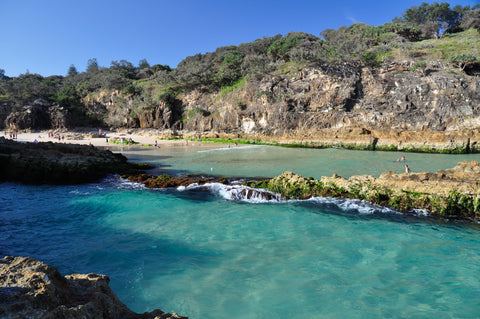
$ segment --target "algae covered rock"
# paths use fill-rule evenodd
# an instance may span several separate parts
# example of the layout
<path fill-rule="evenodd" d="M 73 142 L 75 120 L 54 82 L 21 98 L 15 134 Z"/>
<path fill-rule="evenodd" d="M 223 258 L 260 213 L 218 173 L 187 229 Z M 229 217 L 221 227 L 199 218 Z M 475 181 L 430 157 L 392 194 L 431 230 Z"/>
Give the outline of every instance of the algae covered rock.
<path fill-rule="evenodd" d="M 261 187 L 280 194 L 286 198 L 303 199 L 316 196 L 360 199 L 405 212 L 411 212 L 417 210 L 424 210 L 432 214 L 446 217 L 476 220 L 480 220 L 480 164 L 475 161 L 468 162 L 464 161 L 453 168 L 434 172 L 410 173 L 398 174 L 392 171 L 382 173 L 379 178 L 369 175 L 351 176 L 348 180 L 334 173 L 331 177 L 322 177 L 320 181 L 298 175 L 291 172 L 285 172 L 274 178 L 253 184 L 250 186 Z"/>

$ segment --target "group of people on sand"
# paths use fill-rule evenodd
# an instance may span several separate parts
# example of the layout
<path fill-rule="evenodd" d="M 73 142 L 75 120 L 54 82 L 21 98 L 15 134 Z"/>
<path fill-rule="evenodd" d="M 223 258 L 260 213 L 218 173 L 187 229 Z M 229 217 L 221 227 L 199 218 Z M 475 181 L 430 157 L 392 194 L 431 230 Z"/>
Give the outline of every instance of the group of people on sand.
<path fill-rule="evenodd" d="M 18 132 L 16 131 L 10 131 L 8 134 L 10 139 L 18 139 Z M 7 136 L 7 132 L 6 129 L 4 133 L 6 139 Z"/>
<path fill-rule="evenodd" d="M 65 140 L 65 136 L 63 135 L 58 134 L 60 133 L 55 133 L 49 132 L 48 134 L 48 138 L 57 139 L 58 139 L 59 142 L 64 142 Z M 40 134 L 39 137 L 40 138 L 41 138 Z"/>

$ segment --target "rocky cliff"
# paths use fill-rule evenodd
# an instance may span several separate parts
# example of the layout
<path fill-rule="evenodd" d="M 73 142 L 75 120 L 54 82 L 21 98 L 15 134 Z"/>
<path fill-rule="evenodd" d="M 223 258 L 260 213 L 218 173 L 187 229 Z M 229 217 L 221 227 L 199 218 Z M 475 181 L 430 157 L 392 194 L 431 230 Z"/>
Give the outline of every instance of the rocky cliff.
<path fill-rule="evenodd" d="M 128 110 L 129 99 L 121 100 L 116 92 L 109 98 L 104 94 L 98 98 L 86 101 L 92 105 L 103 105 L 109 117 L 116 114 L 116 121 L 125 125 L 147 128 L 182 130 L 186 133 L 193 132 L 231 134 L 237 137 L 249 137 L 282 141 L 310 142 L 314 144 L 354 144 L 373 149 L 441 149 L 469 151 L 479 148 L 480 77 L 472 76 L 446 66 L 440 61 L 430 61 L 423 69 L 415 69 L 414 61 L 385 63 L 375 68 L 358 64 L 322 64 L 315 67 L 300 68 L 294 67 L 284 69 L 279 73 L 259 78 L 249 77 L 227 93 L 213 92 L 200 88 L 178 95 L 173 106 L 160 103 L 149 107 L 135 117 Z M 119 117 L 118 110 L 127 110 Z M 182 116 L 174 116 L 176 111 Z"/>
<path fill-rule="evenodd" d="M 36 129 L 59 128 L 65 128 L 71 126 L 70 119 L 70 113 L 66 108 L 54 103 L 49 103 L 45 100 L 41 98 L 35 100 L 31 103 L 23 106 L 20 110 L 10 113 L 11 109 L 8 104 L 4 104 L 0 110 L 0 117 L 2 114 L 5 118 L 5 127 L 12 129 L 18 130 L 34 128 Z"/>
<path fill-rule="evenodd" d="M 7 257 L 0 259 L 0 317 L 5 319 L 36 318 L 117 318 L 132 319 L 136 318 L 149 319 L 173 319 L 187 318 L 157 310 L 141 314 L 135 313 L 120 301 L 109 286 L 110 278 L 104 275 L 92 274 L 75 274 L 63 276 L 53 267 L 28 257 Z"/>
<path fill-rule="evenodd" d="M 183 104 L 187 110 L 203 109 L 207 112 L 198 112 L 185 122 L 184 128 L 191 131 L 211 131 L 258 136 L 282 140 L 309 141 L 321 143 L 363 144 L 372 148 L 387 148 L 393 145 L 401 150 L 409 147 L 422 148 L 476 148 L 479 140 L 480 77 L 453 72 L 439 63 L 429 63 L 425 71 L 413 70 L 413 62 L 406 61 L 401 63 L 384 64 L 381 69 L 349 64 L 333 65 L 325 64 L 318 67 L 295 70 L 282 76 L 265 77 L 257 80 L 247 80 L 244 86 L 226 95 L 205 95 L 195 91 L 182 97 Z"/>
<path fill-rule="evenodd" d="M 86 97 L 82 101 L 89 113 L 102 120 L 105 126 L 113 127 L 150 128 L 188 134 L 193 132 L 290 142 L 308 143 L 313 146 L 326 145 L 355 145 L 360 148 L 374 149 L 425 150 L 447 150 L 455 152 L 478 151 L 480 138 L 480 78 L 475 71 L 480 65 L 472 65 L 469 73 L 445 65 L 441 60 L 429 61 L 419 68 L 413 59 L 385 63 L 375 67 L 357 63 L 318 63 L 314 66 L 302 66 L 288 62 L 271 74 L 259 76 L 248 76 L 226 90 L 218 91 L 202 87 L 179 91 L 169 99 L 155 98 L 155 87 L 140 86 L 144 92 L 138 95 L 106 90 Z M 68 116 L 52 106 L 35 107 L 43 112 L 35 112 L 33 107 L 10 115 L 7 121 L 7 127 L 13 129 L 29 127 L 41 127 L 41 122 L 57 126 L 66 125 Z"/>

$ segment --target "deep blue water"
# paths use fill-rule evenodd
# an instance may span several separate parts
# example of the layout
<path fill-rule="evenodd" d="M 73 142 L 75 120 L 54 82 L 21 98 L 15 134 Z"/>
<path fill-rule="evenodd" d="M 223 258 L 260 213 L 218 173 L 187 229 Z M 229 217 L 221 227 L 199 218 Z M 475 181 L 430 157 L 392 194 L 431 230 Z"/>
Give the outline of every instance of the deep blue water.
<path fill-rule="evenodd" d="M 216 185 L 206 188 L 151 190 L 112 177 L 100 183 L 70 186 L 27 186 L 8 183 L 0 184 L 0 255 L 31 256 L 58 268 L 62 274 L 79 273 L 102 273 L 110 276 L 112 287 L 122 301 L 139 313 L 157 308 L 196 318 L 461 318 L 476 318 L 480 312 L 480 247 L 479 225 L 440 220 L 424 216 L 408 216 L 360 202 L 317 198 L 307 201 L 271 202 L 250 202 L 230 200 L 226 189 Z M 225 152 L 207 152 L 212 158 L 190 150 L 178 156 L 185 170 L 199 163 L 198 155 L 204 159 L 206 173 L 212 163 L 227 163 Z M 430 157 L 430 165 L 439 168 L 461 158 Z M 371 157 L 369 152 L 354 152 L 355 164 L 367 161 L 363 156 Z M 295 167 L 305 172 L 316 161 L 314 157 Z M 280 148 L 278 162 L 295 163 L 295 159 L 285 160 L 289 153 Z M 310 151 L 295 150 L 298 158 L 307 158 Z M 396 155 L 377 153 L 375 157 L 379 161 Z M 238 162 L 226 170 L 240 170 Z M 370 164 L 363 168 L 357 165 L 357 171 L 372 169 Z M 169 163 L 171 170 L 182 170 Z M 155 157 L 151 154 L 144 154 L 144 159 Z M 270 156 L 277 149 L 268 149 Z"/>

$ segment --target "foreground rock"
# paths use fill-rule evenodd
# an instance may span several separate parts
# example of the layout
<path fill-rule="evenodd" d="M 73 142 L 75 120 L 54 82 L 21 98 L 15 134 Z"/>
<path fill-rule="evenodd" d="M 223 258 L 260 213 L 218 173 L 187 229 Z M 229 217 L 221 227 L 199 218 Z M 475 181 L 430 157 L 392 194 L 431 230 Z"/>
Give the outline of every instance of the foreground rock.
<path fill-rule="evenodd" d="M 426 172 L 420 173 L 408 173 L 398 174 L 394 172 L 385 172 L 378 178 L 369 175 L 355 176 L 346 179 L 335 174 L 331 177 L 323 177 L 319 180 L 308 178 L 289 172 L 285 172 L 281 175 L 269 180 L 250 183 L 249 186 L 267 189 L 280 194 L 285 198 L 303 199 L 315 196 L 350 198 L 360 199 L 405 212 L 411 212 L 417 209 L 425 210 L 433 215 L 456 218 L 475 220 L 480 220 L 480 164 L 475 161 L 470 162 L 461 162 L 455 167 L 451 169 L 441 170 L 435 173 Z"/>
<path fill-rule="evenodd" d="M 7 256 L 0 260 L 0 318 L 7 318 L 115 318 L 170 319 L 186 318 L 174 314 L 165 313 L 160 310 L 155 310 L 149 313 L 139 314 L 133 312 L 119 300 L 109 286 L 110 278 L 104 275 L 91 274 L 85 275 L 77 274 L 62 276 L 55 268 L 28 257 L 11 257 Z"/>
<path fill-rule="evenodd" d="M 102 150 L 92 146 L 82 145 L 65 144 L 48 142 L 44 143 L 20 143 L 5 139 L 0 136 L 0 182 L 9 181 L 40 184 L 46 183 L 51 184 L 72 184 L 97 181 L 109 174 L 131 172 L 134 168 L 134 164 L 129 164 L 124 156 L 120 154 L 115 154 L 107 150 Z"/>

